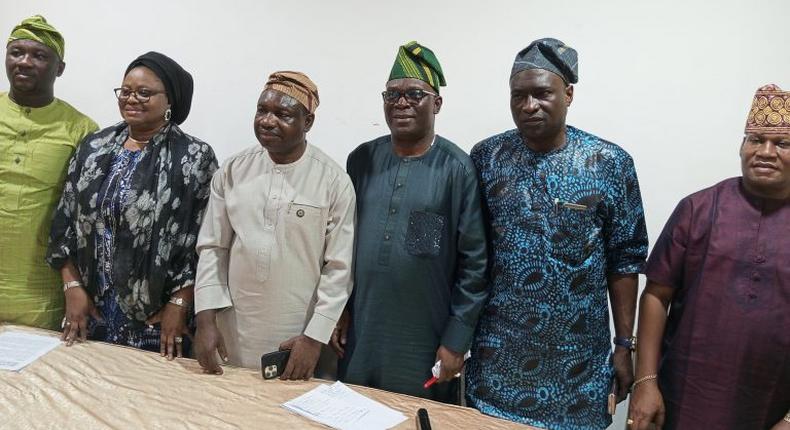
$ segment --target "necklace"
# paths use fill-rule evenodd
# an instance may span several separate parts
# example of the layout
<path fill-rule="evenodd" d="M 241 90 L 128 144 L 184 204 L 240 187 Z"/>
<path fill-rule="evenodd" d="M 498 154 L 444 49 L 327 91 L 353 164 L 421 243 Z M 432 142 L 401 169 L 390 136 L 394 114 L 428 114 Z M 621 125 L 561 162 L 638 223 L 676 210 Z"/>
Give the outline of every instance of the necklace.
<path fill-rule="evenodd" d="M 405 156 L 402 158 L 415 159 L 413 158 L 418 158 L 426 154 L 433 146 L 436 141 L 437 137 L 436 136 L 438 135 L 435 134 L 433 139 L 426 149 L 417 154 Z"/>
<path fill-rule="evenodd" d="M 143 141 L 135 139 L 129 133 L 128 139 L 134 143 L 135 143 L 139 145 L 144 145 L 148 143 L 149 143 L 150 139 L 148 140 Z"/>

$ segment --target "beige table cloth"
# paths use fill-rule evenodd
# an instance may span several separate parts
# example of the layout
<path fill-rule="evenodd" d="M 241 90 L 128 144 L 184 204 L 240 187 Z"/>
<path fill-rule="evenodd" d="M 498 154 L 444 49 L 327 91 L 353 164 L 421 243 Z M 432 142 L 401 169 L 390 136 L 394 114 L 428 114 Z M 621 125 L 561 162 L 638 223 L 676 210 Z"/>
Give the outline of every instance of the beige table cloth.
<path fill-rule="evenodd" d="M 285 410 L 280 405 L 328 381 L 300 381 L 263 380 L 259 372 L 249 369 L 226 366 L 221 376 L 203 374 L 197 362 L 191 359 L 166 360 L 157 354 L 98 342 L 87 342 L 68 347 L 61 345 L 19 372 L 0 371 L 0 429 L 326 429 L 326 427 Z M 530 427 L 482 415 L 476 410 L 358 386 L 350 386 L 356 391 L 403 413 L 409 418 L 395 429 L 417 429 L 416 412 L 420 407 L 428 409 L 433 429 L 530 429 Z M 55 332 L 17 326 L 0 326 L 0 331 L 11 330 L 58 337 Z"/>

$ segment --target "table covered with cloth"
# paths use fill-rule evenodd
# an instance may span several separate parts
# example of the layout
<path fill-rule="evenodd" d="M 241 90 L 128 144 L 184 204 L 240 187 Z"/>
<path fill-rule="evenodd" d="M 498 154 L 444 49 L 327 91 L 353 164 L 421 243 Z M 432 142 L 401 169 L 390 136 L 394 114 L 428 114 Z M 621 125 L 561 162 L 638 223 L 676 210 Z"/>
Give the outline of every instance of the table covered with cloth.
<path fill-rule="evenodd" d="M 61 345 L 18 372 L 0 371 L 0 429 L 32 429 L 47 428 L 70 429 L 154 429 L 158 428 L 197 429 L 322 429 L 326 427 L 285 410 L 280 405 L 328 381 L 317 380 L 303 381 L 264 380 L 257 370 L 225 366 L 223 376 L 203 374 L 196 360 L 188 359 L 167 361 L 156 353 L 91 341 L 68 347 Z M 403 413 L 408 418 L 395 429 L 417 429 L 416 414 L 418 408 L 427 408 L 434 429 L 530 429 L 534 428 L 483 415 L 476 410 L 359 386 L 350 386 L 356 391 Z M 0 332 L 10 330 L 58 337 L 56 332 L 11 325 L 0 325 Z"/>

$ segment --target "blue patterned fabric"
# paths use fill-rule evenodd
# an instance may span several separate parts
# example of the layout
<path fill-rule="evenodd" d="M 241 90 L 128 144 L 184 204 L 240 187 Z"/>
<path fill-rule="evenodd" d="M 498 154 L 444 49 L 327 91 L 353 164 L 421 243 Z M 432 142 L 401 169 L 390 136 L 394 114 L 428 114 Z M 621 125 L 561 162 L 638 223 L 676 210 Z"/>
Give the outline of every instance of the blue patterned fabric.
<path fill-rule="evenodd" d="M 138 328 L 132 325 L 129 319 L 118 304 L 118 295 L 112 285 L 108 285 L 104 293 L 96 299 L 95 304 L 102 317 L 101 322 L 91 318 L 88 325 L 89 339 L 137 348 L 149 351 L 160 352 L 161 328 L 159 324 Z M 189 344 L 182 344 L 183 352 L 186 357 L 189 353 Z M 184 343 L 188 342 L 188 338 L 184 336 Z"/>
<path fill-rule="evenodd" d="M 611 353 L 606 275 L 639 273 L 643 268 L 647 253 L 647 235 L 638 181 L 631 157 L 619 146 L 567 125 L 567 145 L 546 153 L 536 153 L 526 146 L 516 129 L 492 137 L 476 145 L 471 155 L 480 175 L 483 198 L 488 211 L 489 238 L 493 255 L 490 279 L 491 295 L 481 317 L 467 370 L 467 395 L 469 404 L 489 415 L 551 429 L 603 429 L 612 422 L 606 408 L 613 372 L 609 357 Z"/>
<path fill-rule="evenodd" d="M 116 231 L 127 205 L 132 176 L 141 157 L 142 151 L 131 151 L 122 147 L 120 151 L 114 158 L 107 176 L 99 190 L 97 199 L 100 203 L 99 214 L 101 221 L 96 227 L 101 231 L 95 235 L 97 256 L 98 293 L 102 296 L 109 287 L 110 289 L 113 276 L 113 253 L 115 246 Z"/>
<path fill-rule="evenodd" d="M 95 304 L 103 318 L 101 322 L 91 319 L 89 326 L 90 339 L 134 347 L 146 350 L 160 352 L 160 326 L 134 328 L 118 303 L 118 294 L 113 285 L 113 252 L 115 248 L 116 229 L 129 201 L 128 195 L 131 189 L 131 179 L 141 157 L 142 151 L 132 151 L 121 148 L 112 161 L 109 171 L 97 195 L 102 228 L 100 233 L 95 235 L 97 256 L 97 284 L 98 296 Z"/>

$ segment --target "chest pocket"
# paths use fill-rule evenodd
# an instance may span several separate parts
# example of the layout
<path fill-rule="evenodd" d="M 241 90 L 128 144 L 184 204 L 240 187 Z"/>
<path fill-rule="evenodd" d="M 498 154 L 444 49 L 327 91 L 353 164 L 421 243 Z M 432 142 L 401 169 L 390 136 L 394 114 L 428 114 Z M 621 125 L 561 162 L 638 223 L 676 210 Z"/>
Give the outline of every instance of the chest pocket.
<path fill-rule="evenodd" d="M 434 257 L 438 256 L 441 250 L 442 242 L 446 228 L 447 221 L 445 216 L 427 211 L 412 211 L 410 214 L 406 237 L 405 245 L 407 250 L 411 255 L 419 257 Z"/>
<path fill-rule="evenodd" d="M 562 262 L 571 266 L 580 266 L 587 260 L 594 250 L 597 239 L 601 229 L 601 219 L 598 215 L 596 206 L 590 207 L 581 204 L 565 203 L 559 202 L 554 209 L 554 214 L 551 218 L 552 233 L 550 239 L 552 256 Z"/>
<path fill-rule="evenodd" d="M 31 179 L 35 185 L 47 187 L 59 187 L 65 178 L 68 163 L 74 149 L 71 145 L 57 144 L 37 143 L 30 156 L 26 161 L 26 166 L 30 175 Z"/>
<path fill-rule="evenodd" d="M 318 219 L 322 218 L 323 208 L 318 205 L 304 201 L 301 202 L 296 200 L 288 205 L 285 216 L 287 221 L 294 224 L 305 224 Z"/>
<path fill-rule="evenodd" d="M 311 202 L 295 200 L 287 206 L 284 215 L 286 226 L 285 232 L 287 240 L 294 241 L 299 241 L 305 248 L 307 255 L 321 255 L 325 238 L 327 225 L 326 215 L 328 210 Z"/>

